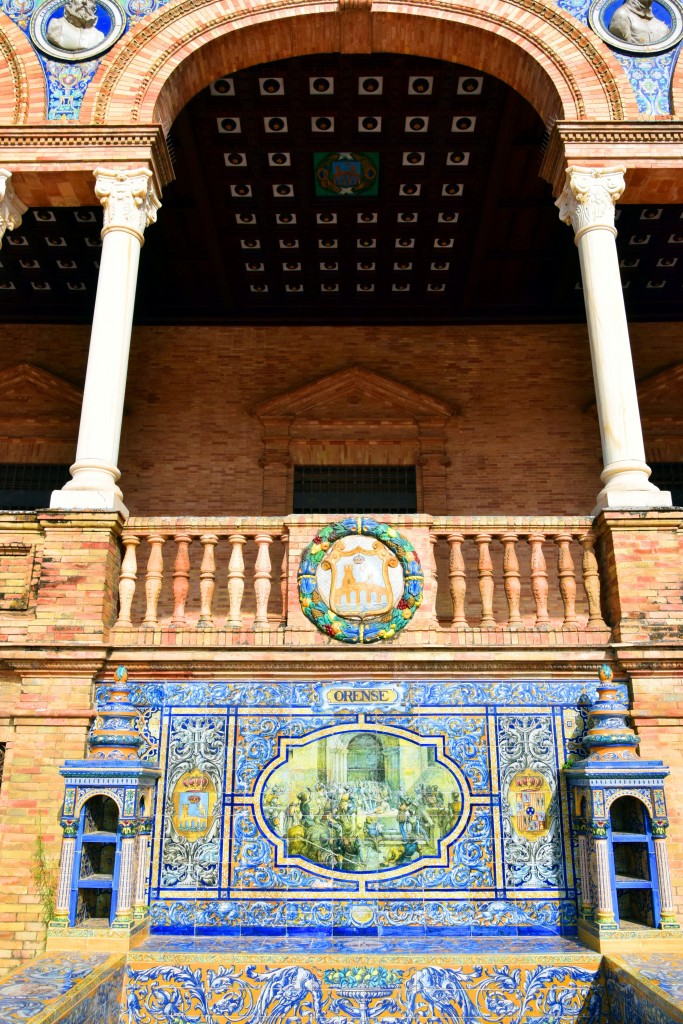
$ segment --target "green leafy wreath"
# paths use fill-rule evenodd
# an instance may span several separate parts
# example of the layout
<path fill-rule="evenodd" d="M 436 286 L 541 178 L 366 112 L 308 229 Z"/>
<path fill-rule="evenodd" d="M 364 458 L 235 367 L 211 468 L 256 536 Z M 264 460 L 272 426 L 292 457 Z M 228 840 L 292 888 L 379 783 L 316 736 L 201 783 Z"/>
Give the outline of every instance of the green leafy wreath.
<path fill-rule="evenodd" d="M 298 590 L 301 607 L 306 617 L 322 632 L 334 639 L 348 644 L 369 643 L 390 640 L 407 625 L 422 601 L 424 578 L 419 556 L 410 542 L 393 527 L 365 516 L 352 516 L 322 528 L 303 552 L 300 561 L 298 575 Z M 404 583 L 403 593 L 395 607 L 385 613 L 362 620 L 342 617 L 333 612 L 318 589 L 317 569 L 334 543 L 349 535 L 363 535 L 375 538 L 392 551 L 403 569 Z"/>

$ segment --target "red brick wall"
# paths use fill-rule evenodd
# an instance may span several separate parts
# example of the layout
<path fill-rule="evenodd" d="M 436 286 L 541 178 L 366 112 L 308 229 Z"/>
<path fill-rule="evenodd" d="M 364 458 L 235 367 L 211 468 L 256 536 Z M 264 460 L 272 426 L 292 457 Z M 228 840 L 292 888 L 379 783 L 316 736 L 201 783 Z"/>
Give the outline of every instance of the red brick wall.
<path fill-rule="evenodd" d="M 667 670 L 663 664 L 659 672 L 632 669 L 633 705 L 633 720 L 640 738 L 640 757 L 663 761 L 670 769 L 670 775 L 665 784 L 668 817 L 670 822 L 667 839 L 667 846 L 675 904 L 679 921 L 683 920 L 683 805 L 680 797 L 683 792 L 683 672 L 678 666 Z"/>
<path fill-rule="evenodd" d="M 589 408 L 594 398 L 588 346 L 583 326 L 351 328 L 137 328 L 133 338 L 120 461 L 124 495 L 130 511 L 138 515 L 179 514 L 258 514 L 262 509 L 261 427 L 252 411 L 259 403 L 352 364 L 360 364 L 460 408 L 447 429 L 448 491 L 439 508 L 433 498 L 425 512 L 459 514 L 587 513 L 600 487 L 601 458 L 596 414 Z M 13 325 L 0 327 L 0 369 L 21 359 L 83 385 L 89 332 L 87 328 Z M 675 325 L 633 325 L 632 334 L 637 377 L 647 376 L 679 359 L 679 328 Z"/>

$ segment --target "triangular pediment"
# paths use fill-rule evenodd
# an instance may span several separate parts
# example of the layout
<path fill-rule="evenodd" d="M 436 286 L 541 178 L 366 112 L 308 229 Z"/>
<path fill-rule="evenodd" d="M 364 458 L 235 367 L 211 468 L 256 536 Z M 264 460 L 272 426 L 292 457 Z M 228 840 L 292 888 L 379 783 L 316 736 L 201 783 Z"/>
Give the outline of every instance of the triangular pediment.
<path fill-rule="evenodd" d="M 254 412 L 261 419 L 281 418 L 290 419 L 304 418 L 317 421 L 378 420 L 406 421 L 443 420 L 453 415 L 454 409 L 445 403 L 410 387 L 359 366 L 355 366 L 321 378 L 260 405 Z"/>
<path fill-rule="evenodd" d="M 82 390 L 59 377 L 28 363 L 20 363 L 0 371 L 0 399 L 5 403 L 21 403 L 21 407 L 26 411 L 38 407 L 67 411 L 63 408 L 80 410 L 82 399 Z"/>
<path fill-rule="evenodd" d="M 28 363 L 20 363 L 0 371 L 0 438 L 3 442 L 16 441 L 35 444 L 60 441 L 68 442 L 70 454 L 76 438 L 82 400 L 82 391 L 67 381 Z"/>

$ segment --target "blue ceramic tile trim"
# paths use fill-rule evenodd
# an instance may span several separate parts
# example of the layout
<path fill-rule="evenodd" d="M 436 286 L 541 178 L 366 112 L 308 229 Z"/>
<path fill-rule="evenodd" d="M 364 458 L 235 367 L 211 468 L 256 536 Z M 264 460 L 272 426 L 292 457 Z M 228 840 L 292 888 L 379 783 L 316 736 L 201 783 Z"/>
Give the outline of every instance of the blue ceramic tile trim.
<path fill-rule="evenodd" d="M 524 706 L 588 706 L 598 697 L 594 678 L 568 680 L 551 678 L 546 680 L 429 680 L 402 683 L 392 680 L 392 686 L 403 686 L 406 706 L 425 705 L 431 708 L 461 706 L 472 707 L 493 704 Z M 260 707 L 323 710 L 322 688 L 325 682 L 295 682 L 283 680 L 275 682 L 153 682 L 147 683 L 131 682 L 131 701 L 140 708 L 184 707 Z M 378 685 L 376 680 L 353 679 L 342 682 L 344 687 Z M 97 687 L 97 701 L 104 700 L 108 686 Z M 618 684 L 621 699 L 629 699 L 625 684 Z"/>
<path fill-rule="evenodd" d="M 659 990 L 668 994 L 675 1000 L 683 1004 L 683 955 L 658 953 L 640 956 L 629 953 L 628 962 L 630 970 L 647 981 L 655 984 Z"/>
<path fill-rule="evenodd" d="M 416 937 L 387 935 L 379 937 L 323 937 L 305 934 L 294 936 L 241 936 L 228 942 L 214 937 L 183 937 L 151 936 L 137 947 L 134 955 L 151 952 L 178 952 L 199 956 L 204 952 L 263 953 L 284 956 L 301 953 L 331 954 L 354 957 L 361 953 L 378 954 L 472 956 L 484 954 L 494 956 L 508 957 L 515 954 L 534 955 L 580 954 L 595 955 L 577 940 L 555 936 L 530 938 L 510 937 Z"/>

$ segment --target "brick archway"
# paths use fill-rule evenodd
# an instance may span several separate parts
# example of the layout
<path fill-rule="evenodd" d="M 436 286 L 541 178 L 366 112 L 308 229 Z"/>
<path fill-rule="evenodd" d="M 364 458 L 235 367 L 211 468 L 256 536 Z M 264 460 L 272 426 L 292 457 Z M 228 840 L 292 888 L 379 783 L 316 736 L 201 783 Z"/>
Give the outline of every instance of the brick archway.
<path fill-rule="evenodd" d="M 623 69 L 602 42 L 567 13 L 541 0 L 492 0 L 481 6 L 469 0 L 454 0 L 446 6 L 439 0 L 403 5 L 399 14 L 391 10 L 389 3 L 380 0 L 371 6 L 301 3 L 294 6 L 286 0 L 258 0 L 245 9 L 231 0 L 209 0 L 201 5 L 186 1 L 165 7 L 144 19 L 116 46 L 101 66 L 89 92 L 81 119 L 98 124 L 162 123 L 167 130 L 183 106 L 210 81 L 234 70 L 294 56 L 322 52 L 395 52 L 464 63 L 498 77 L 522 94 L 546 121 L 553 119 L 616 121 L 638 116 L 635 99 Z"/>
<path fill-rule="evenodd" d="M 679 51 L 674 68 L 670 90 L 671 112 L 674 117 L 681 117 L 683 114 L 683 60 Z"/>
<path fill-rule="evenodd" d="M 7 125 L 18 125 L 43 122 L 45 115 L 45 84 L 44 73 L 37 55 L 24 34 L 5 13 L 0 13 L 0 122 Z"/>

